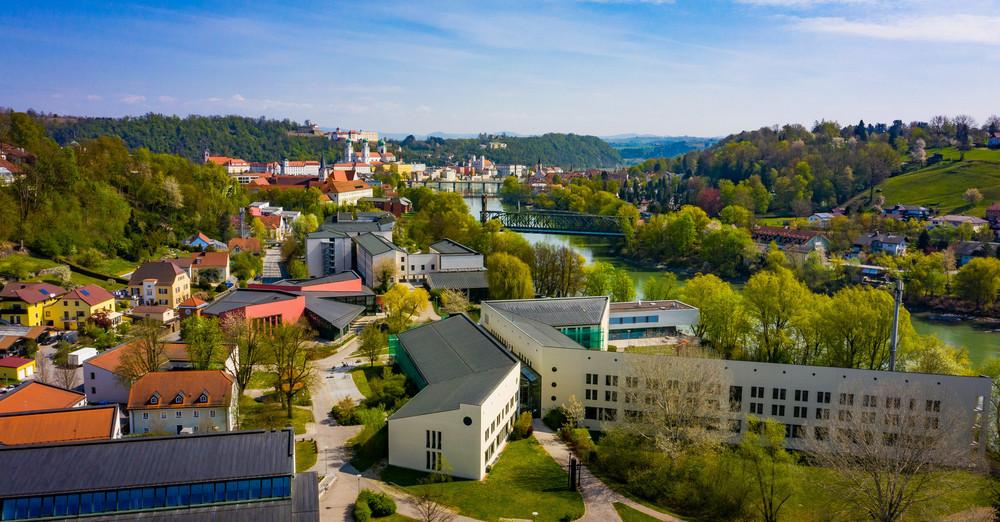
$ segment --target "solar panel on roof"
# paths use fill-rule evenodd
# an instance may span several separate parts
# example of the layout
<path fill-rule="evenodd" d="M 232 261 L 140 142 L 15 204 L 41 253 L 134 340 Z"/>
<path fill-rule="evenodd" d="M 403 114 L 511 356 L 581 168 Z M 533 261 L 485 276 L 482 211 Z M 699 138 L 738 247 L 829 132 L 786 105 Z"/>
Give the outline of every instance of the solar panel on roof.
<path fill-rule="evenodd" d="M 90 292 L 89 291 L 85 289 L 81 289 L 80 292 L 82 294 L 85 296 L 90 296 Z"/>
<path fill-rule="evenodd" d="M 45 295 L 49 295 L 49 291 L 47 289 L 43 288 L 42 288 L 38 291 L 43 294 Z"/>

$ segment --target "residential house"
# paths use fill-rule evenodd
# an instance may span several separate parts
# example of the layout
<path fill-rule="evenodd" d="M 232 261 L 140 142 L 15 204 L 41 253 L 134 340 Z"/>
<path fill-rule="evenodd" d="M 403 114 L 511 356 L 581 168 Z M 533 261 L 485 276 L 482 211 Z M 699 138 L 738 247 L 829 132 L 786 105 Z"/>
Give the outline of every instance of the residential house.
<path fill-rule="evenodd" d="M 996 242 L 960 241 L 952 247 L 958 267 L 962 267 L 976 257 L 994 257 L 1000 249 L 1000 243 Z"/>
<path fill-rule="evenodd" d="M 171 521 L 175 520 L 223 522 L 266 521 L 319 522 L 319 482 L 315 473 L 296 473 L 295 435 L 291 429 L 275 431 L 244 431 L 193 436 L 150 437 L 126 437 L 120 439 L 13 447 L 0 450 L 4 473 L 0 475 L 0 510 L 5 520 L 40 520 L 65 519 L 66 513 L 81 514 L 80 518 L 103 521 Z"/>
<path fill-rule="evenodd" d="M 9 413 L 0 413 L 0 447 L 79 442 L 83 441 L 119 439 L 122 435 L 120 418 L 117 405 L 105 405 L 50 410 Z"/>
<path fill-rule="evenodd" d="M 943 216 L 937 216 L 930 219 L 929 227 L 943 226 L 947 225 L 956 228 L 964 224 L 969 224 L 974 232 L 978 232 L 989 227 L 989 221 L 974 216 L 956 215 L 945 215 Z"/>
<path fill-rule="evenodd" d="M 26 353 L 25 347 L 29 341 L 40 342 L 47 334 L 47 328 L 43 326 L 35 326 L 31 327 L 12 324 L 0 324 L 0 358 L 14 355 L 18 355 Z"/>
<path fill-rule="evenodd" d="M 785 253 L 789 260 L 800 264 L 811 252 L 817 252 L 824 260 L 830 246 L 830 241 L 819 231 L 794 229 L 786 227 L 757 226 L 751 232 L 752 238 L 760 252 L 766 253 L 772 243 Z"/>
<path fill-rule="evenodd" d="M 228 281 L 230 276 L 229 251 L 220 252 L 197 252 L 188 257 L 176 258 L 168 261 L 172 263 L 186 271 L 191 282 L 198 284 L 204 282 L 216 284 Z"/>
<path fill-rule="evenodd" d="M 0 414 L 59 409 L 74 408 L 86 405 L 88 400 L 84 394 L 62 388 L 34 380 L 30 380 L 4 395 L 0 395 Z"/>
<path fill-rule="evenodd" d="M 286 231 L 286 227 L 284 222 L 279 214 L 272 214 L 268 215 L 262 215 L 255 219 L 259 219 L 264 226 L 268 239 L 280 242 L 284 241 Z"/>
<path fill-rule="evenodd" d="M 229 251 L 233 254 L 243 253 L 245 252 L 255 254 L 260 254 L 261 249 L 260 240 L 257 238 L 247 237 L 249 238 L 234 238 L 229 240 L 228 247 Z"/>
<path fill-rule="evenodd" d="M 191 279 L 186 271 L 170 261 L 146 262 L 132 273 L 128 285 L 130 294 L 142 304 L 149 305 L 159 305 L 174 308 L 181 302 L 190 297 L 190 291 Z"/>
<path fill-rule="evenodd" d="M 463 314 L 414 328 L 390 338 L 390 353 L 419 391 L 388 419 L 388 460 L 390 465 L 427 472 L 446 471 L 453 476 L 476 480 L 483 478 L 504 448 L 520 411 L 519 394 L 521 364 L 502 343 Z"/>
<path fill-rule="evenodd" d="M 128 317 L 138 321 L 147 320 L 165 324 L 174 321 L 177 316 L 174 309 L 166 305 L 139 305 L 128 311 Z"/>
<path fill-rule="evenodd" d="M 808 224 L 822 228 L 828 228 L 832 219 L 843 215 L 843 214 L 832 212 L 819 212 L 811 215 L 807 218 Z"/>
<path fill-rule="evenodd" d="M 925 207 L 914 205 L 909 205 L 897 204 L 889 208 L 883 209 L 882 213 L 884 216 L 897 219 L 908 220 L 912 219 L 925 220 L 929 218 L 931 214 L 931 211 Z"/>
<path fill-rule="evenodd" d="M 356 205 L 363 198 L 369 198 L 373 196 L 373 190 L 368 184 L 361 180 L 343 181 L 338 181 L 334 180 L 328 182 L 325 186 L 324 192 L 332 204 L 339 206 L 347 206 Z"/>
<path fill-rule="evenodd" d="M 906 253 L 907 243 L 905 236 L 875 232 L 868 234 L 864 234 L 856 238 L 853 243 L 853 253 L 856 255 L 863 251 L 874 254 L 879 253 L 885 253 L 889 255 L 896 256 L 904 255 Z"/>
<path fill-rule="evenodd" d="M 378 197 L 362 198 L 361 203 L 370 203 L 377 209 L 391 213 L 397 218 L 412 210 L 412 203 L 408 198 L 396 196 L 390 197 Z"/>
<path fill-rule="evenodd" d="M 201 316 L 203 309 L 208 306 L 207 302 L 197 297 L 193 296 L 178 305 L 178 311 L 179 315 L 182 320 L 192 316 Z"/>
<path fill-rule="evenodd" d="M 58 286 L 46 283 L 11 282 L 4 285 L 0 292 L 0 319 L 13 324 L 28 326 L 38 326 L 44 324 L 45 316 L 44 311 L 55 304 L 61 295 L 66 294 L 66 290 Z"/>
<path fill-rule="evenodd" d="M 991 206 L 987 208 L 985 212 L 985 216 L 993 228 L 1000 228 L 1000 202 L 994 202 Z"/>
<path fill-rule="evenodd" d="M 147 373 L 132 384 L 129 394 L 128 405 L 129 425 L 132 433 L 179 434 L 232 431 L 235 427 L 238 394 L 234 377 L 222 370 L 189 370 L 191 371 L 155 372 Z"/>
<path fill-rule="evenodd" d="M 18 382 L 29 378 L 33 376 L 35 372 L 35 360 L 14 356 L 9 357 L 0 358 L 0 382 L 8 384 L 14 382 Z"/>
<path fill-rule="evenodd" d="M 74 289 L 61 296 L 55 304 L 45 309 L 45 323 L 50 326 L 58 325 L 65 329 L 76 329 L 96 314 L 100 313 L 104 314 L 112 327 L 116 327 L 121 322 L 122 314 L 117 312 L 115 296 L 97 284 L 89 284 Z"/>
<path fill-rule="evenodd" d="M 183 246 L 204 251 L 210 249 L 223 251 L 227 249 L 226 243 L 213 239 L 199 231 L 199 232 L 181 242 Z"/>

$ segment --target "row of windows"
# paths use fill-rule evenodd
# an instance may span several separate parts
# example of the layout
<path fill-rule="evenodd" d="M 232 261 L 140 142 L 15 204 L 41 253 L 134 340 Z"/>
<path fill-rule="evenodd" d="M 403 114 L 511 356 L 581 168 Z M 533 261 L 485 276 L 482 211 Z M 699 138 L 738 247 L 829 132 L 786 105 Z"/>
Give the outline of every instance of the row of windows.
<path fill-rule="evenodd" d="M 654 323 L 658 322 L 658 316 L 654 315 L 648 315 L 646 316 L 616 317 L 610 318 L 609 323 L 611 325 L 630 324 L 645 323 Z"/>
<path fill-rule="evenodd" d="M 175 411 L 175 418 L 183 418 L 183 411 Z M 142 420 L 149 420 L 149 412 L 142 412 Z M 209 410 L 209 416 L 213 418 L 216 417 L 216 410 Z M 167 419 L 167 412 L 160 412 L 160 419 Z M 197 418 L 200 417 L 200 411 L 196 410 L 193 413 L 193 417 Z"/>
<path fill-rule="evenodd" d="M 287 497 L 291 496 L 290 477 L 271 478 L 227 481 L 159 487 L 135 488 L 64 495 L 54 495 L 4 499 L 0 519 L 5 521 L 64 516 L 72 516 L 163 508 L 175 508 L 230 502 L 253 501 Z"/>
<path fill-rule="evenodd" d="M 442 463 L 442 453 L 439 451 L 427 451 L 425 457 L 425 465 L 426 469 L 433 471 L 441 471 L 443 466 Z"/>
<path fill-rule="evenodd" d="M 614 391 L 606 390 L 604 394 L 604 401 L 609 402 L 617 402 L 618 398 L 618 392 Z M 585 389 L 585 399 L 590 400 L 597 401 L 599 396 L 598 390 L 594 389 Z M 627 397 L 626 400 L 628 402 L 631 400 Z"/>

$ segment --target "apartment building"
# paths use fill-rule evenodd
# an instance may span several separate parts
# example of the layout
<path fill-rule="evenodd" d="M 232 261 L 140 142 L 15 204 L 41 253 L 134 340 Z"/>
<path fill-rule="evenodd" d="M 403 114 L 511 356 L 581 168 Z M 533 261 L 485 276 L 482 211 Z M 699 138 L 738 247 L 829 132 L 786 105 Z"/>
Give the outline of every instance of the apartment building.
<path fill-rule="evenodd" d="M 148 373 L 134 382 L 130 389 L 128 403 L 129 426 L 132 433 L 183 434 L 233 431 L 236 423 L 236 401 L 238 396 L 234 377 L 222 370 L 155 372 Z"/>
<path fill-rule="evenodd" d="M 149 305 L 160 305 L 175 308 L 183 301 L 190 297 L 190 278 L 185 270 L 169 261 L 146 262 L 133 272 L 128 284 L 130 294 L 142 304 Z"/>

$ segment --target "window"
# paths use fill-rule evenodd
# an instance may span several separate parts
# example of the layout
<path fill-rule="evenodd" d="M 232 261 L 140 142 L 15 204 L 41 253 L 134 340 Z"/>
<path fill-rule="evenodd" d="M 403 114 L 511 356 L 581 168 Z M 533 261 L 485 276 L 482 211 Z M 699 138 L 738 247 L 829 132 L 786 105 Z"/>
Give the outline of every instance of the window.
<path fill-rule="evenodd" d="M 852 420 L 852 412 L 849 410 L 838 410 L 838 420 L 842 422 L 848 422 Z"/>
<path fill-rule="evenodd" d="M 165 295 L 168 293 L 166 288 L 159 288 L 158 290 L 158 294 Z"/>
<path fill-rule="evenodd" d="M 899 409 L 901 404 L 901 399 L 898 397 L 886 397 L 885 406 L 888 409 Z"/>
<path fill-rule="evenodd" d="M 861 412 L 861 419 L 862 423 L 869 424 L 875 424 L 876 416 L 875 412 L 866 412 Z"/>
<path fill-rule="evenodd" d="M 200 412 L 197 410 L 196 409 L 193 413 L 193 417 L 198 418 L 200 416 Z"/>
<path fill-rule="evenodd" d="M 183 395 L 182 393 L 178 393 L 175 397 L 173 401 L 176 404 L 182 404 L 184 399 Z"/>
<path fill-rule="evenodd" d="M 409 270 L 414 271 L 415 271 L 415 265 L 411 265 L 411 269 Z"/>
<path fill-rule="evenodd" d="M 873 395 L 863 395 L 863 407 L 868 407 L 875 408 L 877 405 L 877 396 Z"/>
<path fill-rule="evenodd" d="M 599 375 L 597 374 L 587 373 L 586 376 L 586 384 L 591 385 L 598 385 L 599 383 Z"/>
<path fill-rule="evenodd" d="M 616 375 L 606 375 L 606 386 L 613 386 L 617 387 L 618 385 L 618 376 Z"/>
<path fill-rule="evenodd" d="M 154 395 L 150 398 L 149 403 L 153 405 L 159 404 L 158 403 L 158 396 Z"/>
<path fill-rule="evenodd" d="M 808 390 L 795 390 L 795 401 L 809 402 L 808 401 L 809 394 Z"/>
<path fill-rule="evenodd" d="M 831 392 L 816 392 L 817 402 L 820 403 L 830 403 L 831 396 Z"/>
<path fill-rule="evenodd" d="M 95 379 L 95 374 L 94 372 L 90 372 L 90 379 Z"/>
<path fill-rule="evenodd" d="M 432 451 L 426 451 L 426 469 L 436 471 L 440 471 L 442 468 L 442 458 L 440 452 Z M 491 455 L 492 451 L 487 451 L 487 460 L 489 459 L 489 455 Z"/>
<path fill-rule="evenodd" d="M 143 420 L 148 420 L 149 416 L 148 412 L 143 412 L 142 415 Z"/>
<path fill-rule="evenodd" d="M 818 427 L 818 426 L 814 428 L 814 438 L 818 441 L 823 441 L 828 439 L 829 435 L 829 429 L 825 427 Z"/>
<path fill-rule="evenodd" d="M 808 414 L 808 408 L 804 406 L 795 406 L 793 409 L 793 417 L 798 418 L 807 418 Z"/>
<path fill-rule="evenodd" d="M 442 434 L 440 431 L 430 430 L 426 430 L 425 434 L 426 438 L 426 448 L 433 449 L 442 449 Z"/>
<path fill-rule="evenodd" d="M 742 403 L 742 386 L 729 386 L 729 403 L 731 412 L 737 412 L 741 411 Z"/>
<path fill-rule="evenodd" d="M 595 389 L 586 389 L 585 392 L 585 399 L 588 400 L 597 400 L 597 390 Z"/>
<path fill-rule="evenodd" d="M 829 416 L 830 410 L 826 408 L 816 408 L 816 419 L 821 420 L 828 420 Z"/>
<path fill-rule="evenodd" d="M 929 417 L 925 419 L 925 429 L 938 429 L 939 421 L 938 417 Z"/>
<path fill-rule="evenodd" d="M 184 413 L 180 411 L 176 411 L 175 414 L 175 418 L 182 418 L 182 413 Z"/>
<path fill-rule="evenodd" d="M 167 417 L 167 413 L 165 412 L 161 412 L 160 417 L 162 419 L 166 419 Z"/>
<path fill-rule="evenodd" d="M 803 438 L 803 425 L 785 424 L 785 438 Z"/>
<path fill-rule="evenodd" d="M 212 418 L 216 417 L 216 412 L 213 408 L 213 410 L 210 410 L 209 413 L 210 417 Z"/>
<path fill-rule="evenodd" d="M 625 383 L 626 387 L 630 388 L 634 388 L 638 387 L 639 378 L 635 377 L 628 376 L 627 378 L 626 376 Z"/>
<path fill-rule="evenodd" d="M 853 406 L 854 402 L 854 394 L 850 393 L 839 393 L 839 405 Z"/>
<path fill-rule="evenodd" d="M 92 394 L 96 393 L 96 388 L 92 386 L 91 388 L 91 392 Z"/>
<path fill-rule="evenodd" d="M 208 399 L 207 394 L 203 392 L 199 395 L 198 400 L 199 403 L 207 403 Z"/>
<path fill-rule="evenodd" d="M 774 404 L 771 408 L 771 415 L 774 416 L 784 416 L 785 414 L 785 406 L 783 405 L 778 405 Z"/>
<path fill-rule="evenodd" d="M 421 271 L 424 271 L 425 269 L 425 265 L 421 265 Z"/>
<path fill-rule="evenodd" d="M 764 396 L 764 389 L 763 387 L 755 386 L 751 386 L 751 398 L 763 398 Z"/>
<path fill-rule="evenodd" d="M 584 418 L 588 420 L 597 420 L 597 412 L 598 408 L 594 407 L 585 407 Z"/>
<path fill-rule="evenodd" d="M 782 388 L 773 388 L 772 391 L 772 400 L 786 400 L 786 389 Z"/>
<path fill-rule="evenodd" d="M 617 391 L 605 391 L 605 401 L 608 402 L 617 402 L 618 398 Z"/>
<path fill-rule="evenodd" d="M 927 400 L 926 402 L 925 411 L 928 412 L 940 412 L 940 400 Z"/>
<path fill-rule="evenodd" d="M 763 403 L 757 403 L 751 402 L 750 405 L 750 413 L 751 413 L 759 415 L 763 414 Z"/>

